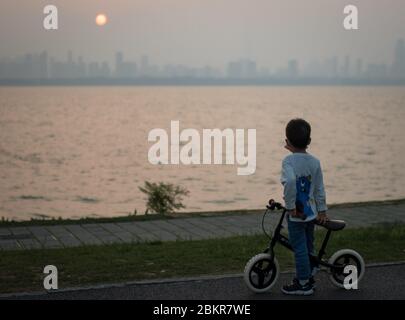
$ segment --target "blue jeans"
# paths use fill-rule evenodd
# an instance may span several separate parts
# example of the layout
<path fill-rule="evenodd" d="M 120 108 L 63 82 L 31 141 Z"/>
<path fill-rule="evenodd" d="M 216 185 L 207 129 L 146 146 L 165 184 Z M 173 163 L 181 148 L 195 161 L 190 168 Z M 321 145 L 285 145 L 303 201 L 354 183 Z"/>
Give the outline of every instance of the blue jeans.
<path fill-rule="evenodd" d="M 296 222 L 290 221 L 289 217 L 287 217 L 288 224 L 289 240 L 292 247 L 294 251 L 295 262 L 296 266 L 296 277 L 300 280 L 307 280 L 311 277 L 312 273 L 312 268 L 309 255 L 314 255 L 314 221 L 304 222 Z"/>

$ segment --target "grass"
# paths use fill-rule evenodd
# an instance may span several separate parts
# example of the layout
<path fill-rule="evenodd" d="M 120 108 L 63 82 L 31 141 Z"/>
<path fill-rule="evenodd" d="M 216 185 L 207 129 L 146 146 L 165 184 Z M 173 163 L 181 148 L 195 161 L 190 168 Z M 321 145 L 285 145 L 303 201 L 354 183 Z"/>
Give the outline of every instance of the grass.
<path fill-rule="evenodd" d="M 168 219 L 190 217 L 224 216 L 249 214 L 262 213 L 264 209 L 247 209 L 245 210 L 232 210 L 218 211 L 196 212 L 179 212 L 168 215 L 160 214 L 129 214 L 124 216 L 112 217 L 85 217 L 77 219 L 50 218 L 44 215 L 40 218 L 32 218 L 28 220 L 21 221 L 9 220 L 3 217 L 0 220 L 0 228 L 3 227 L 43 226 L 58 225 L 100 223 L 112 223 L 138 221 L 153 220 Z M 351 203 L 335 204 L 329 205 L 329 209 L 336 208 L 364 206 L 394 205 L 405 204 L 405 199 L 398 199 L 396 200 L 392 200 L 376 201 Z M 91 202 L 97 202 L 97 199 L 82 197 L 80 201 Z M 33 197 L 31 196 L 22 196 L 25 197 Z M 36 214 L 37 217 L 42 215 Z"/>
<path fill-rule="evenodd" d="M 264 235 L 240 236 L 231 238 L 193 241 L 159 242 L 143 244 L 119 244 L 58 249 L 19 251 L 1 251 L 0 266 L 0 293 L 42 290 L 43 272 L 44 265 L 53 264 L 58 268 L 59 288 L 138 280 L 215 274 L 238 273 L 242 272 L 247 261 L 256 254 L 261 252 L 267 245 L 268 239 Z M 329 256 L 338 249 L 351 248 L 361 253 L 367 263 L 405 260 L 405 224 L 397 224 L 355 229 L 349 229 L 334 233 L 327 250 Z M 283 270 L 291 269 L 293 265 L 293 254 L 279 245 L 276 249 L 277 257 Z M 318 230 L 316 240 L 318 248 L 324 234 L 324 230 Z"/>

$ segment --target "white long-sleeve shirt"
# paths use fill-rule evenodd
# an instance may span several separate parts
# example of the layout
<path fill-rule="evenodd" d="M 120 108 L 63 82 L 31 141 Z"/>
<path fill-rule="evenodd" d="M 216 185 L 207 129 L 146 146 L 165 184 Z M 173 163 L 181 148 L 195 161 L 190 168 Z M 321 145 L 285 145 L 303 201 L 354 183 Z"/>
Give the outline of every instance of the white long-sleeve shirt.
<path fill-rule="evenodd" d="M 294 218 L 290 217 L 290 221 L 295 221 L 306 222 L 315 219 L 318 213 L 319 212 L 327 210 L 323 178 L 320 161 L 309 153 L 292 153 L 284 158 L 282 163 L 281 182 L 284 187 L 284 194 L 285 208 L 288 210 L 296 209 L 305 213 L 307 219 Z"/>

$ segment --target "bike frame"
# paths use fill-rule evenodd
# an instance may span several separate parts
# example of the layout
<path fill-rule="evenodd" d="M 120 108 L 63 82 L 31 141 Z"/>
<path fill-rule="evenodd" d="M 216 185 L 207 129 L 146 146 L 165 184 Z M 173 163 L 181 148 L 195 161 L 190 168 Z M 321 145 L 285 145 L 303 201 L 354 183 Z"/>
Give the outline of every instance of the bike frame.
<path fill-rule="evenodd" d="M 274 258 L 274 248 L 277 243 L 279 243 L 283 246 L 291 251 L 294 251 L 287 237 L 281 234 L 281 229 L 282 231 L 283 226 L 282 224 L 285 218 L 286 214 L 286 209 L 284 208 L 280 219 L 276 227 L 272 237 L 268 248 L 263 253 L 269 253 L 271 257 L 272 262 Z M 322 265 L 322 266 L 342 272 L 343 267 L 341 266 L 331 264 L 326 261 L 322 259 L 326 252 L 326 248 L 330 238 L 332 231 L 328 229 L 318 253 L 317 256 L 310 256 L 310 258 L 316 266 Z M 270 211 L 272 211 L 271 209 L 267 209 L 265 214 Z"/>

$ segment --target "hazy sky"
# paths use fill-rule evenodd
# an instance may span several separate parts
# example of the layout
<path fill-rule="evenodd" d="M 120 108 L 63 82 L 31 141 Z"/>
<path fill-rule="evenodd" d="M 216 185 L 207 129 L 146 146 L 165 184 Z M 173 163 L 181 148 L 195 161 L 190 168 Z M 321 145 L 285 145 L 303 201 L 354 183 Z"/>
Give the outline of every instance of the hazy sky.
<path fill-rule="evenodd" d="M 289 58 L 296 58 L 305 63 L 313 59 L 322 59 L 328 56 L 342 56 L 349 54 L 354 58 L 363 57 L 366 62 L 391 62 L 395 41 L 400 37 L 405 38 L 405 0 L 399 0 L 202 0 L 32 0 L 26 1 L 0 0 L 0 57 L 47 50 L 50 54 L 65 59 L 67 50 L 71 49 L 75 55 L 83 55 L 86 60 L 113 61 L 114 51 L 122 50 L 126 59 L 137 60 L 143 54 L 148 54 L 152 63 L 180 63 L 195 66 L 209 65 L 222 66 L 228 61 L 243 58 L 254 58 L 259 64 L 273 68 L 286 63 Z M 43 6 L 53 4 L 59 8 L 59 31 L 47 31 L 42 28 Z M 359 11 L 359 31 L 347 31 L 343 29 L 343 7 L 348 4 L 358 5 Z M 110 22 L 102 28 L 94 24 L 96 13 L 105 12 Z"/>

